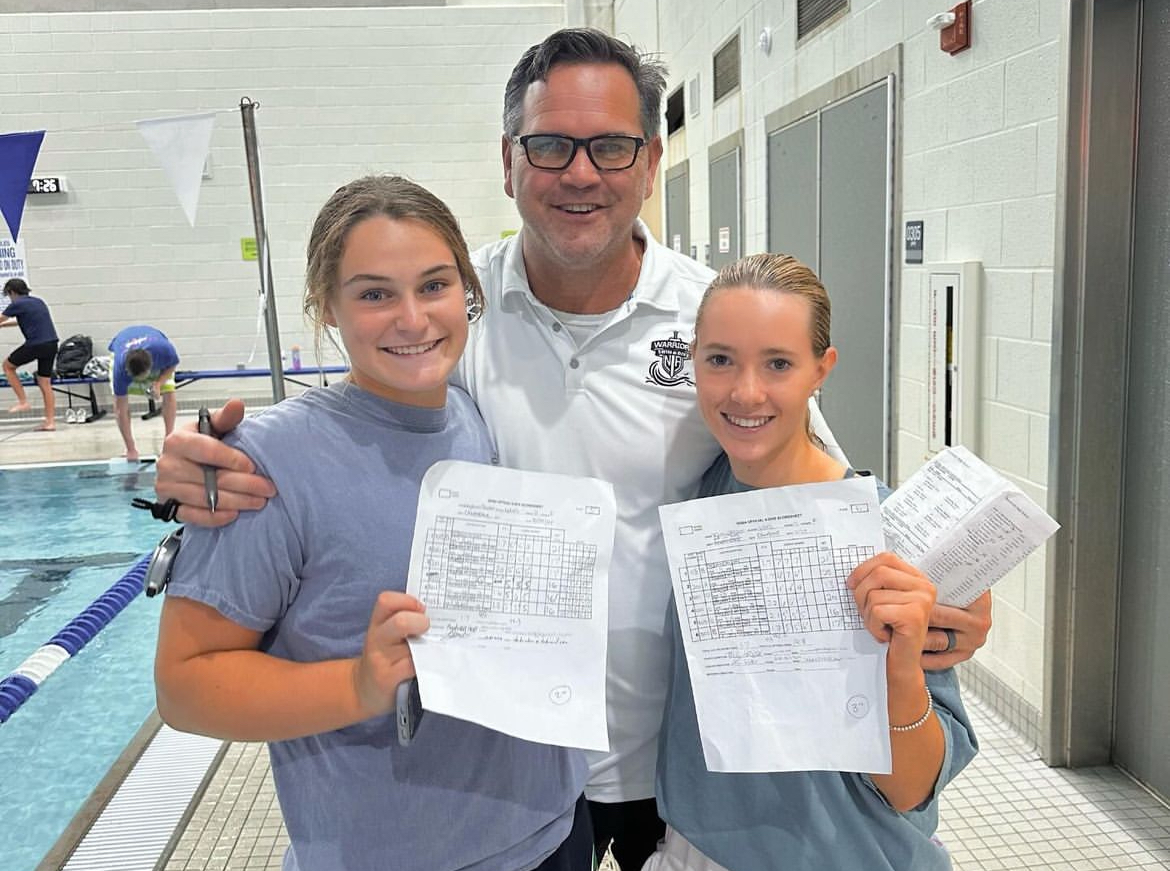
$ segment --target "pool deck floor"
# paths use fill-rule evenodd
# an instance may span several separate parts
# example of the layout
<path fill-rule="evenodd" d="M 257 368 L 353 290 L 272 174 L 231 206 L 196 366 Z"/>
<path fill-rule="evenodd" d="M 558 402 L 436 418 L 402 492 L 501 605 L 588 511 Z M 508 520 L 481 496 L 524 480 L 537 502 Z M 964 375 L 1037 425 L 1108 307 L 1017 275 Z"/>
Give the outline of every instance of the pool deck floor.
<path fill-rule="evenodd" d="M 965 698 L 981 747 L 978 757 L 944 791 L 941 802 L 939 835 L 952 854 L 955 871 L 1008 871 L 1012 869 L 1042 869 L 1046 871 L 1106 871 L 1110 869 L 1170 869 L 1170 810 L 1117 769 L 1110 766 L 1072 770 L 1048 768 L 1014 731 L 975 698 Z M 252 871 L 279 869 L 287 838 L 273 786 L 264 744 L 231 744 L 162 871 Z"/>
<path fill-rule="evenodd" d="M 112 410 L 99 420 L 81 424 L 68 424 L 63 417 L 65 404 L 58 402 L 55 431 L 39 433 L 36 429 L 41 423 L 39 398 L 34 387 L 29 396 L 34 405 L 34 413 L 8 414 L 7 409 L 12 400 L 11 390 L 0 391 L 0 449 L 0 465 L 13 465 L 91 461 L 103 461 L 124 456 L 124 448 Z M 140 420 L 140 408 L 132 401 L 132 427 L 140 457 L 154 456 L 161 450 L 164 437 L 164 426 L 161 416 L 146 421 Z M 177 424 L 194 419 L 194 414 L 179 412 Z"/>
<path fill-rule="evenodd" d="M 982 748 L 978 757 L 942 794 L 940 835 L 952 853 L 956 871 L 1008 871 L 1012 869 L 1045 869 L 1067 871 L 1170 868 L 1170 809 L 1117 769 L 1110 766 L 1073 770 L 1048 768 L 1033 749 L 976 698 L 966 698 Z M 231 743 L 172 843 L 170 857 L 160 856 L 157 868 L 167 871 L 255 871 L 279 868 L 287 839 L 269 771 L 268 756 L 262 744 Z M 113 459 L 121 456 L 123 448 L 112 414 L 89 424 L 67 424 L 59 418 L 57 432 L 34 432 L 39 418 L 6 419 L 0 410 L 0 465 Z M 143 421 L 136 417 L 132 422 L 141 455 L 154 455 L 163 445 L 162 419 Z M 179 424 L 193 416 L 180 412 Z"/>

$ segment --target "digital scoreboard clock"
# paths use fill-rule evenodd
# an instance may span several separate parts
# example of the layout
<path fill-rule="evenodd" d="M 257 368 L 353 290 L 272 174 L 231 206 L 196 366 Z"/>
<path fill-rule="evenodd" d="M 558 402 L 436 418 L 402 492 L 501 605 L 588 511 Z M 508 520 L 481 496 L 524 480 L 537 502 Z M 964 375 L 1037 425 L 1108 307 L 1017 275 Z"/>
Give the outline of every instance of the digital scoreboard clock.
<path fill-rule="evenodd" d="M 30 179 L 27 194 L 53 194 L 62 193 L 67 191 L 67 185 L 66 178 L 62 177 L 34 177 Z"/>

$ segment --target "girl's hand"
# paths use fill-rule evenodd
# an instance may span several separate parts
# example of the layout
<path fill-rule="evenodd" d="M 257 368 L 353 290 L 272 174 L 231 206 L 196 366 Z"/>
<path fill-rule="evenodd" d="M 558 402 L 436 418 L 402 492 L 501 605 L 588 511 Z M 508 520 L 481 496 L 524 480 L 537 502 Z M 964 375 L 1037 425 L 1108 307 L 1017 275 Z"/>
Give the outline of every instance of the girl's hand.
<path fill-rule="evenodd" d="M 425 606 L 415 598 L 405 593 L 387 591 L 381 593 L 375 603 L 365 638 L 362 655 L 356 660 L 354 672 L 354 685 L 360 707 L 371 717 L 386 713 L 394 707 L 396 689 L 399 683 L 414 676 L 415 670 L 406 638 L 420 635 L 429 629 L 429 619 L 425 614 Z"/>
<path fill-rule="evenodd" d="M 889 642 L 890 646 L 887 656 L 887 674 L 919 673 L 921 656 L 928 628 L 931 611 L 936 599 L 936 588 L 921 571 L 891 552 L 883 552 L 858 566 L 847 579 L 866 627 L 877 640 Z"/>

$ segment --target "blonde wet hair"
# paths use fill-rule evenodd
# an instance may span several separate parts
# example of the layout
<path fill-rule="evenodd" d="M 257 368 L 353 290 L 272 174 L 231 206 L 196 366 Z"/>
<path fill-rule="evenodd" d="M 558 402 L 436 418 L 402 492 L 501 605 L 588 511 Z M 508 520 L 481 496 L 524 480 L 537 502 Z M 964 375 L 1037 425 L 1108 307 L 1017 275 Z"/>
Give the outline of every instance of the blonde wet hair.
<path fill-rule="evenodd" d="M 792 294 L 807 300 L 810 311 L 810 339 L 815 357 L 821 360 L 831 345 L 831 306 L 828 294 L 819 278 L 813 270 L 791 255 L 763 253 L 746 257 L 724 266 L 716 275 L 702 297 L 696 315 L 694 332 L 696 347 L 704 311 L 710 299 L 722 290 L 741 287 Z M 806 430 L 811 441 L 823 450 L 825 444 L 812 430 L 810 413 L 806 418 Z"/>

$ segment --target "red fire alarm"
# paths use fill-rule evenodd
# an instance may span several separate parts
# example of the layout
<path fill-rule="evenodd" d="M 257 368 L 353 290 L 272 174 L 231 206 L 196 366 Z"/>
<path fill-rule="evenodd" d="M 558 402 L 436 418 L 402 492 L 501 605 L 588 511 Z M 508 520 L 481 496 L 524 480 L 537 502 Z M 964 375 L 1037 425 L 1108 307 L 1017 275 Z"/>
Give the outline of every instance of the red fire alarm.
<path fill-rule="evenodd" d="M 955 15 L 953 23 L 940 31 L 940 48 L 952 55 L 969 48 L 971 43 L 970 23 L 971 9 L 970 0 L 966 0 L 954 7 L 951 11 Z"/>

